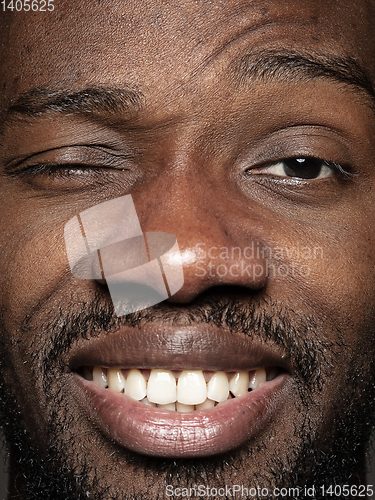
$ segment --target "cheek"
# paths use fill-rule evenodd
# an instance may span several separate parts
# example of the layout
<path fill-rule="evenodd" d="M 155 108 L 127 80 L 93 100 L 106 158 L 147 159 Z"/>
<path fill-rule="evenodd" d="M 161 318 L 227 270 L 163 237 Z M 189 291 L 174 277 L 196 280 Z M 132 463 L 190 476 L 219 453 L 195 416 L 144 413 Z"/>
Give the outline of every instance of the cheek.
<path fill-rule="evenodd" d="M 29 315 L 38 304 L 52 294 L 61 284 L 66 273 L 68 264 L 65 249 L 63 234 L 64 222 L 58 221 L 52 218 L 33 216 L 32 211 L 24 214 L 19 213 L 27 211 L 22 209 L 17 211 L 11 210 L 6 225 L 1 224 L 0 231 L 3 236 L 0 246 L 1 257 L 0 262 L 0 302 L 8 312 L 7 317 L 12 317 L 12 326 L 6 325 L 12 330 L 20 327 L 21 322 Z M 34 213 L 40 215 L 40 211 Z"/>
<path fill-rule="evenodd" d="M 64 284 L 68 266 L 63 237 L 64 224 L 28 215 L 24 217 L 21 215 L 7 218 L 8 224 L 0 229 L 4 236 L 1 242 L 0 277 L 0 304 L 4 309 L 2 332 L 1 353 L 2 376 L 6 385 L 14 396 L 19 406 L 23 408 L 21 425 L 25 428 L 29 437 L 47 435 L 47 424 L 44 419 L 46 415 L 40 410 L 46 406 L 46 396 L 40 373 L 39 359 L 48 343 L 47 333 L 42 331 L 41 322 L 37 328 L 33 326 L 30 330 L 23 328 L 29 319 L 41 306 L 45 301 L 47 310 L 58 309 L 60 301 L 52 299 L 54 295 Z M 44 445 L 42 441 L 35 443 L 36 448 Z"/>
<path fill-rule="evenodd" d="M 322 246 L 324 251 L 323 258 L 311 262 L 310 286 L 313 290 L 316 298 L 320 295 L 320 301 L 322 308 L 326 304 L 327 312 L 336 324 L 336 328 L 344 328 L 351 337 L 362 330 L 367 329 L 373 323 L 375 302 L 374 297 L 375 282 L 374 261 L 372 250 L 374 236 L 363 231 L 359 231 L 346 227 L 342 227 L 338 225 L 336 231 L 332 231 L 326 238 Z"/>
<path fill-rule="evenodd" d="M 298 239 L 294 238 L 294 258 L 285 261 L 289 269 L 297 269 L 297 273 L 289 273 L 287 279 L 274 285 L 274 294 L 285 297 L 283 286 L 291 292 L 287 299 L 294 310 L 300 309 L 301 314 L 305 315 L 309 314 L 344 340 L 346 344 L 355 346 L 359 338 L 372 340 L 374 330 L 375 306 L 374 292 L 375 288 L 375 260 L 373 250 L 375 243 L 375 238 L 368 226 L 359 227 L 355 221 L 343 223 L 327 218 L 318 225 L 312 226 Z"/>

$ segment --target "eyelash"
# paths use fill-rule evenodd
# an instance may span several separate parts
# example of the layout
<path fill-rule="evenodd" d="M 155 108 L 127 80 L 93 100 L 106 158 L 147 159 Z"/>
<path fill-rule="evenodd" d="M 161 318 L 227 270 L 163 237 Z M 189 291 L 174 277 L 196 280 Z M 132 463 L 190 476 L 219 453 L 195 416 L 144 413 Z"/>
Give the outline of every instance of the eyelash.
<path fill-rule="evenodd" d="M 326 165 L 332 168 L 338 172 L 343 178 L 351 178 L 357 176 L 351 170 L 351 169 L 348 165 L 347 168 L 349 170 L 344 169 L 344 167 L 342 165 L 332 161 L 323 161 L 327 164 Z"/>
<path fill-rule="evenodd" d="M 88 174 L 97 174 L 101 171 L 106 170 L 112 170 L 112 168 L 91 166 L 83 164 L 52 164 L 48 165 L 36 165 L 28 167 L 22 171 L 16 172 L 12 175 L 29 176 L 35 176 L 39 175 L 51 178 L 70 179 L 74 176 Z M 260 170 L 293 160 L 301 159 L 312 160 L 316 161 L 332 169 L 342 180 L 347 180 L 356 176 L 352 171 L 351 167 L 349 166 L 344 167 L 336 162 L 315 157 L 309 156 L 297 156 L 277 160 L 271 163 L 265 163 L 259 166 L 247 169 L 245 173 L 249 174 L 256 169 Z M 288 179 L 301 180 L 301 178 L 296 177 L 278 176 L 281 178 Z M 116 169 L 120 171 L 124 171 L 128 169 Z"/>
<path fill-rule="evenodd" d="M 27 176 L 42 175 L 52 177 L 69 177 L 75 175 L 79 172 L 85 172 L 89 173 L 103 171 L 103 169 L 110 170 L 108 167 L 100 167 L 90 166 L 82 164 L 52 164 L 50 165 L 37 165 L 28 167 L 21 171 L 13 173 L 14 175 Z"/>
<path fill-rule="evenodd" d="M 348 165 L 344 168 L 341 164 L 333 161 L 311 156 L 295 156 L 293 157 L 284 158 L 268 163 L 263 163 L 262 165 L 248 169 L 246 173 L 250 174 L 255 171 L 264 170 L 271 168 L 283 163 L 285 164 L 292 161 L 304 160 L 305 161 L 311 160 L 322 166 L 325 166 L 332 169 L 334 173 L 338 174 L 341 179 L 347 180 L 356 176 L 356 174 L 352 172 L 352 167 Z M 313 179 L 306 179 L 295 177 L 285 175 L 285 177 L 274 175 L 276 174 L 265 174 L 268 175 L 287 179 L 302 180 L 315 180 Z"/>

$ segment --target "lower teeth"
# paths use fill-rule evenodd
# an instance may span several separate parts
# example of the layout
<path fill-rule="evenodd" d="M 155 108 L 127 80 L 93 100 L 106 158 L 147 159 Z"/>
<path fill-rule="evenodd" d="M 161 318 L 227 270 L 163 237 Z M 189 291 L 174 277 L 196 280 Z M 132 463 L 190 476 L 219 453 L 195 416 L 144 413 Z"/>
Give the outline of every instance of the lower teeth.
<path fill-rule="evenodd" d="M 115 368 L 105 369 L 97 366 L 92 369 L 85 367 L 80 370 L 84 378 L 91 381 L 103 388 L 119 393 L 123 393 L 145 405 L 166 410 L 182 412 L 188 412 L 213 408 L 222 402 L 245 394 L 249 391 L 256 390 L 266 383 L 274 379 L 280 373 L 277 367 L 262 368 L 249 372 L 242 371 L 233 373 L 219 372 L 203 372 L 199 370 L 186 370 L 174 375 L 171 371 L 154 369 L 141 371 L 137 369 L 125 370 Z"/>

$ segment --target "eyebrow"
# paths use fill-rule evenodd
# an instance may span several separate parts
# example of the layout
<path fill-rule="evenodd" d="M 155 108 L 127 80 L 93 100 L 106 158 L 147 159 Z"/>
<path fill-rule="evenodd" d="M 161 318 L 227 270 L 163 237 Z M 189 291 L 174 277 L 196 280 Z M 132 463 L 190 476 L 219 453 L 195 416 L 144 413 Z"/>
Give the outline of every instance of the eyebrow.
<path fill-rule="evenodd" d="M 375 111 L 375 89 L 371 79 L 367 73 L 355 59 L 349 56 L 338 56 L 334 55 L 291 51 L 287 50 L 268 50 L 245 54 L 231 64 L 230 72 L 236 83 L 240 86 L 252 81 L 269 82 L 276 81 L 290 83 L 307 82 L 315 80 L 327 80 L 343 86 L 371 100 L 371 106 Z"/>
<path fill-rule="evenodd" d="M 365 96 L 371 100 L 371 108 L 375 112 L 375 89 L 369 76 L 356 60 L 348 56 L 343 57 L 327 54 L 306 53 L 284 50 L 265 50 L 246 54 L 235 60 L 230 66 L 230 73 L 236 84 L 242 86 L 251 81 L 260 82 L 269 82 L 276 81 L 290 83 L 307 82 L 318 79 L 331 81 L 349 88 L 361 96 Z M 4 115 L 1 128 L 14 118 L 40 117 L 49 112 L 58 112 L 64 114 L 81 114 L 93 119 L 98 118 L 129 115 L 141 110 L 144 106 L 145 100 L 140 89 L 127 86 L 100 85 L 90 87 L 74 92 L 66 89 L 56 90 L 40 87 L 32 89 L 22 94 L 13 102 L 9 106 Z"/>
<path fill-rule="evenodd" d="M 12 118 L 31 117 L 40 117 L 49 112 L 58 112 L 64 114 L 80 114 L 94 119 L 116 115 L 128 115 L 133 113 L 142 109 L 144 100 L 143 95 L 139 89 L 127 87 L 120 87 L 105 85 L 101 86 L 93 86 L 74 92 L 67 90 L 60 90 L 52 91 L 47 88 L 34 88 L 20 95 L 6 110 L 4 122 L 11 120 Z"/>

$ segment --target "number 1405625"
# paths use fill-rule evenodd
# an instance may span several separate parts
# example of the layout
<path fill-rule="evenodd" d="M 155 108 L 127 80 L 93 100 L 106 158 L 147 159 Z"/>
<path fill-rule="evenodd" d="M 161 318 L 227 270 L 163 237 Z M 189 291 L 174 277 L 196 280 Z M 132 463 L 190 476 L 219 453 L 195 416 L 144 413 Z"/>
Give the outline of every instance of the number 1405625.
<path fill-rule="evenodd" d="M 55 7 L 54 4 L 54 0 L 1 0 L 2 12 L 7 10 L 21 12 L 19 11 L 28 12 L 37 12 L 35 11 L 44 12 L 53 11 Z"/>

